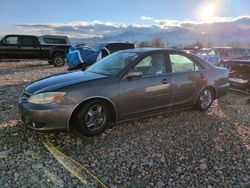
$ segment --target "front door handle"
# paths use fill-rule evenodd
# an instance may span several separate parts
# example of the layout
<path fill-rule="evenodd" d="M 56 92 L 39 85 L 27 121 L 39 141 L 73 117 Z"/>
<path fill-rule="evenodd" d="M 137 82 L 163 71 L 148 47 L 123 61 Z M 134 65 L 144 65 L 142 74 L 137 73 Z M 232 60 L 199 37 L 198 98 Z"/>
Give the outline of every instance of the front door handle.
<path fill-rule="evenodd" d="M 168 80 L 167 79 L 163 79 L 161 83 L 163 84 L 167 84 L 168 82 Z"/>

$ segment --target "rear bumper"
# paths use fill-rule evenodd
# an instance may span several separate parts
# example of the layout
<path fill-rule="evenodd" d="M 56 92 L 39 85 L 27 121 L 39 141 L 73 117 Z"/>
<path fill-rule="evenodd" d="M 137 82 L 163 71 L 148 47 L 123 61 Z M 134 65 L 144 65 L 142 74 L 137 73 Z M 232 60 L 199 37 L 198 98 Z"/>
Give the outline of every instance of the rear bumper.
<path fill-rule="evenodd" d="M 69 130 L 69 122 L 71 114 L 75 106 L 71 105 L 59 105 L 55 104 L 51 105 L 38 105 L 27 103 L 19 103 L 19 109 L 22 121 L 30 128 L 34 130 L 41 131 L 62 130 Z"/>
<path fill-rule="evenodd" d="M 229 82 L 224 84 L 219 86 L 219 88 L 217 88 L 216 98 L 219 98 L 227 94 L 230 88 L 230 86 Z"/>
<path fill-rule="evenodd" d="M 240 90 L 244 92 L 248 92 L 249 94 L 250 90 L 250 77 L 249 79 L 245 78 L 244 79 L 242 78 L 229 78 L 230 83 L 230 87 L 234 89 Z"/>

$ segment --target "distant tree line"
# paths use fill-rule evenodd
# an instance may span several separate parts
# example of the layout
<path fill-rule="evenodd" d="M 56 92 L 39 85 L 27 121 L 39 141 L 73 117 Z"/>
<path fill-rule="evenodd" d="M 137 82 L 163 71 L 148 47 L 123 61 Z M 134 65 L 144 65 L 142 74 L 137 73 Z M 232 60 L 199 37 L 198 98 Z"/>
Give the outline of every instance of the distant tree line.
<path fill-rule="evenodd" d="M 190 45 L 185 46 L 187 47 L 194 48 L 210 48 L 218 46 L 219 45 L 214 45 L 212 44 L 214 43 L 210 42 L 206 44 L 205 44 L 201 42 L 196 42 Z M 229 42 L 225 45 L 224 45 L 225 47 L 240 48 L 250 48 L 250 43 L 247 45 L 242 45 L 241 43 L 237 42 Z"/>
<path fill-rule="evenodd" d="M 156 38 L 151 41 L 141 41 L 138 43 L 138 47 L 153 47 L 160 48 L 164 48 L 165 46 L 163 42 L 160 38 Z"/>
<path fill-rule="evenodd" d="M 150 41 L 142 41 L 136 42 L 138 47 L 151 47 L 162 48 L 167 47 L 167 44 L 163 44 L 165 43 L 161 40 L 162 39 L 158 37 Z M 218 45 L 214 45 L 213 42 L 203 43 L 199 41 L 192 44 L 183 46 L 184 45 L 178 45 L 187 48 L 194 48 L 192 49 L 199 48 L 197 49 L 204 48 L 211 48 L 216 46 Z M 239 42 L 228 42 L 225 46 L 231 47 L 235 48 L 246 47 L 250 48 L 250 43 L 246 46 L 247 45 L 242 46 Z"/>

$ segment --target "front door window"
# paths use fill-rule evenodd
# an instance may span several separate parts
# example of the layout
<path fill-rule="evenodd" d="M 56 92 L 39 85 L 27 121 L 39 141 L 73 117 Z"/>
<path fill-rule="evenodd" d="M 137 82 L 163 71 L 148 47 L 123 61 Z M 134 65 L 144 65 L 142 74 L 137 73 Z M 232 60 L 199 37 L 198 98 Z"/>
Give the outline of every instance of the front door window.
<path fill-rule="evenodd" d="M 152 54 L 154 55 L 150 55 L 144 58 L 135 66 L 133 71 L 140 72 L 144 73 L 143 74 L 143 76 L 158 75 L 165 73 L 166 73 L 165 64 L 165 59 L 164 54 Z"/>
<path fill-rule="evenodd" d="M 3 44 L 10 45 L 15 45 L 19 44 L 19 40 L 17 36 L 11 36 L 9 37 L 8 37 L 3 40 Z"/>

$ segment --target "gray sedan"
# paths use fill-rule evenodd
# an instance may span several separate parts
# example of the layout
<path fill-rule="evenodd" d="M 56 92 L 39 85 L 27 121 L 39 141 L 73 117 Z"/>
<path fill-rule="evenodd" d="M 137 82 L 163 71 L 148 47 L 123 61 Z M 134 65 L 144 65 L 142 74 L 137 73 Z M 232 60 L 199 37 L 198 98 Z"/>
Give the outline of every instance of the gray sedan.
<path fill-rule="evenodd" d="M 169 110 L 194 107 L 199 110 L 206 111 L 211 105 L 213 101 L 226 94 L 229 88 L 228 75 L 228 70 L 223 68 L 218 68 L 210 64 L 193 54 L 181 51 L 169 49 L 141 49 L 139 48 L 118 52 L 104 58 L 84 71 L 73 71 L 50 76 L 36 81 L 27 86 L 19 99 L 19 106 L 22 119 L 30 128 L 37 130 L 68 130 L 75 128 L 85 135 L 90 136 L 96 135 L 104 131 L 110 122 L 120 122 L 136 118 Z"/>

